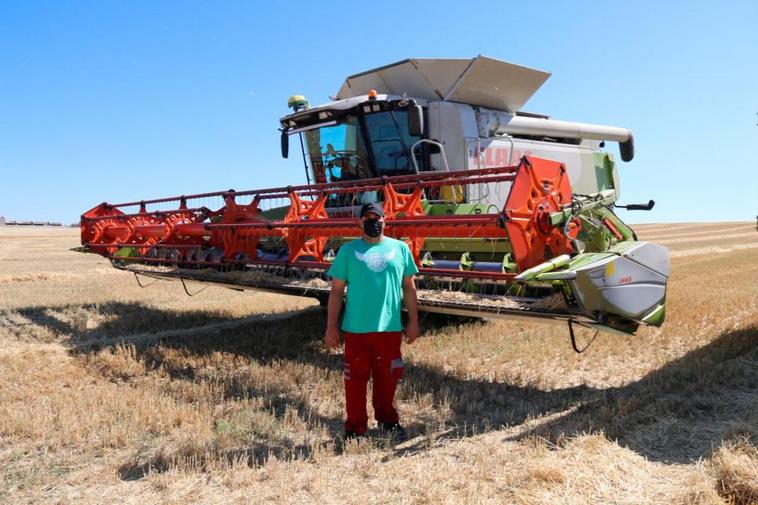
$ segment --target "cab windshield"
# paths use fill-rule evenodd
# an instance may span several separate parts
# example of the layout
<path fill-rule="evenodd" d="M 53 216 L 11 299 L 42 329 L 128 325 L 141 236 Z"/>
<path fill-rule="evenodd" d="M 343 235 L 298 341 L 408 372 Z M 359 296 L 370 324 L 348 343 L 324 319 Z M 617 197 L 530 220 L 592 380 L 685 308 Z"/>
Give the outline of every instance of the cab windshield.
<path fill-rule="evenodd" d="M 415 173 L 411 156 L 411 148 L 422 137 L 409 135 L 407 110 L 392 110 L 368 114 L 360 117 L 352 114 L 341 117 L 336 124 L 306 131 L 305 136 L 310 164 L 316 182 L 331 182 L 369 178 L 387 175 L 399 175 Z M 423 169 L 422 156 L 422 149 L 417 148 L 415 153 L 419 170 Z"/>
<path fill-rule="evenodd" d="M 369 169 L 368 156 L 360 130 L 357 116 L 348 116 L 339 124 L 328 126 L 306 131 L 305 135 L 312 171 L 316 182 L 334 182 L 344 180 L 352 180 L 372 177 L 373 173 Z"/>

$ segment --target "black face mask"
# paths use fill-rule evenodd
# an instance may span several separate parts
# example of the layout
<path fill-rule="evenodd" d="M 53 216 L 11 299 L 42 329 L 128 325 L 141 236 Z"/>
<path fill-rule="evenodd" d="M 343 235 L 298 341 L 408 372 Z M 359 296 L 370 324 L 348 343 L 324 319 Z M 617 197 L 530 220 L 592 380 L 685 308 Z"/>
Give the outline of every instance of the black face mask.
<path fill-rule="evenodd" d="M 382 229 L 383 227 L 381 221 L 378 219 L 366 219 L 363 223 L 363 231 L 368 237 L 375 238 L 379 237 L 382 233 Z"/>

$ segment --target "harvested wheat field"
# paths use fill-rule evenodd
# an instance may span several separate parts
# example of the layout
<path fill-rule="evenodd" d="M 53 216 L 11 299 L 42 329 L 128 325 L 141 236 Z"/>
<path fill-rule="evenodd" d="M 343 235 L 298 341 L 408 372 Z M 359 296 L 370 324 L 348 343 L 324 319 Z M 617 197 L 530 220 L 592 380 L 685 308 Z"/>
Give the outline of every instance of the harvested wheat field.
<path fill-rule="evenodd" d="M 233 503 L 256 502 L 309 503 L 570 503 L 757 503 L 758 495 L 758 234 L 753 223 L 643 225 L 636 228 L 640 236 L 672 248 L 673 273 L 668 298 L 668 320 L 661 329 L 641 329 L 635 338 L 602 334 L 583 355 L 572 352 L 565 327 L 517 321 L 486 322 L 427 317 L 420 341 L 406 348 L 406 371 L 397 403 L 410 440 L 397 446 L 377 435 L 366 442 L 341 442 L 343 408 L 341 356 L 322 346 L 325 315 L 314 301 L 270 294 L 244 293 L 213 287 L 187 298 L 179 284 L 163 282 L 141 289 L 130 274 L 112 269 L 104 258 L 70 252 L 78 243 L 78 230 L 0 227 L 0 503 Z"/>

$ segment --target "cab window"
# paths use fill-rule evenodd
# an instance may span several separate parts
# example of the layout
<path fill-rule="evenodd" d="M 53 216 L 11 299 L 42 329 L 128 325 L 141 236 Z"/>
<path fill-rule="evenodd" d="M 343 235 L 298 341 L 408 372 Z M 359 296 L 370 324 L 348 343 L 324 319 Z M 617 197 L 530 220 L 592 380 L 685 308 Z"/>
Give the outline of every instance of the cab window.
<path fill-rule="evenodd" d="M 407 174 L 415 172 L 411 156 L 411 148 L 421 137 L 410 135 L 408 131 L 408 114 L 406 110 L 394 110 L 365 115 L 365 123 L 377 175 L 396 175 Z M 415 151 L 418 167 L 422 169 L 422 149 L 418 146 Z"/>

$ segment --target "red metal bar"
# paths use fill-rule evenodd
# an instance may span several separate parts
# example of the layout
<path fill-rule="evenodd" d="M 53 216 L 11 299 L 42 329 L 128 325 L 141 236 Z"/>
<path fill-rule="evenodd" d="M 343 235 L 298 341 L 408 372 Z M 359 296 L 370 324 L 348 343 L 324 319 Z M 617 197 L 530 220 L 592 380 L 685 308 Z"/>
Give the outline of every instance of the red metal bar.
<path fill-rule="evenodd" d="M 154 247 L 164 249 L 201 249 L 202 247 L 198 245 L 192 244 L 161 243 L 159 243 L 149 247 Z M 124 247 L 138 248 L 143 247 L 143 244 L 118 244 Z M 82 245 L 93 247 L 98 246 L 103 246 L 103 244 L 95 243 L 87 243 Z M 151 259 L 144 257 L 132 257 L 139 261 L 146 259 Z M 123 258 L 114 256 L 114 258 L 121 259 L 125 259 Z"/>
<path fill-rule="evenodd" d="M 417 176 L 399 176 L 400 181 L 392 184 L 395 189 L 409 189 L 417 187 L 428 188 L 447 186 L 478 184 L 485 184 L 510 181 L 514 181 L 515 175 L 504 175 L 477 177 L 459 177 L 447 175 L 461 172 L 439 172 L 447 177 L 434 176 L 431 180 Z M 293 191 L 305 188 L 304 193 L 299 193 L 299 197 L 312 197 L 321 196 L 325 193 L 332 194 L 340 194 L 381 190 L 388 181 L 394 181 L 398 178 L 394 178 L 364 180 L 363 184 L 357 184 L 353 181 L 348 181 L 352 186 L 342 188 L 336 187 L 330 190 L 315 189 L 319 186 L 329 186 L 326 184 L 296 187 Z M 91 222 L 112 218 L 123 220 L 135 217 L 155 217 L 175 214 L 179 209 L 143 212 L 128 214 L 108 215 L 85 218 L 86 221 Z M 262 195 L 259 199 L 282 199 L 290 197 L 289 193 L 278 193 L 269 195 Z M 181 211 L 195 214 L 210 212 L 206 207 L 188 208 Z M 166 201 L 180 201 L 182 197 L 174 197 L 166 199 L 145 201 L 144 204 Z M 131 206 L 135 203 L 128 203 L 109 206 L 113 208 Z M 408 177 L 416 177 L 420 179 L 410 182 L 401 182 Z M 214 193 L 213 196 L 230 196 L 229 192 Z M 495 169 L 480 169 L 465 172 L 487 172 Z M 234 192 L 233 196 L 241 196 L 249 192 Z M 204 197 L 207 195 L 193 195 L 184 199 Z M 368 181 L 379 181 L 379 184 L 372 184 Z M 332 183 L 336 185 L 341 183 Z"/>
<path fill-rule="evenodd" d="M 103 235 L 112 240 L 122 239 L 130 234 L 130 228 L 125 225 L 118 225 L 114 224 L 106 227 L 103 232 Z"/>
<path fill-rule="evenodd" d="M 491 225 L 499 223 L 502 218 L 502 214 L 475 214 L 471 215 L 454 215 L 432 216 L 428 215 L 421 217 L 400 217 L 388 222 L 387 226 L 450 226 L 474 226 Z"/>
<path fill-rule="evenodd" d="M 129 214 L 122 214 L 124 213 L 92 217 L 84 217 L 82 221 L 94 222 L 105 219 L 125 220 L 136 217 L 159 217 L 157 216 L 176 214 L 180 209 L 173 209 L 171 210 L 159 210 Z M 196 208 L 182 209 L 181 212 L 190 213 L 199 213 L 209 211 L 209 209 L 202 207 Z"/>
<path fill-rule="evenodd" d="M 414 217 L 401 217 L 386 221 L 387 228 L 398 227 L 417 227 L 442 225 L 443 226 L 474 226 L 497 225 L 503 217 L 501 214 L 475 214 L 471 215 L 453 215 Z M 359 218 L 330 218 L 317 220 L 288 223 L 281 221 L 274 221 L 266 223 L 240 223 L 218 224 L 206 224 L 205 228 L 210 230 L 217 229 L 239 229 L 250 228 L 259 229 L 292 228 L 361 227 Z"/>
<path fill-rule="evenodd" d="M 424 188 L 476 184 L 484 184 L 500 182 L 513 181 L 515 176 L 509 175 L 491 177 L 479 177 L 462 180 L 456 179 L 432 181 L 422 180 L 417 182 L 401 183 L 392 185 L 397 189 L 410 189 L 420 186 Z M 144 212 L 128 214 L 109 215 L 85 218 L 86 221 L 94 222 L 105 219 L 111 219 L 126 220 L 135 217 L 154 217 L 175 214 L 179 209 Z M 377 184 L 375 185 L 364 185 L 354 188 L 337 188 L 326 193 L 330 194 L 342 194 L 356 192 L 374 191 L 381 190 L 385 185 Z M 278 193 L 280 194 L 264 195 L 259 199 L 284 199 L 289 197 L 289 193 Z M 322 196 L 324 191 L 315 191 L 300 192 L 299 197 L 313 197 Z M 200 207 L 187 209 L 181 211 L 195 214 L 209 212 L 208 208 Z M 119 206 L 127 206 L 120 203 Z"/>
<path fill-rule="evenodd" d="M 162 203 L 166 202 L 223 196 L 232 194 L 238 196 L 263 195 L 269 193 L 287 193 L 291 191 L 302 191 L 307 190 L 321 192 L 331 192 L 336 189 L 341 188 L 368 186 L 380 186 L 386 181 L 395 184 L 422 180 L 431 182 L 440 179 L 460 177 L 467 178 L 490 174 L 516 173 L 518 166 L 504 166 L 479 169 L 461 170 L 447 172 L 435 171 L 403 176 L 394 176 L 382 178 L 363 179 L 354 181 L 341 181 L 337 182 L 262 189 L 237 192 L 233 191 L 222 191 L 138 201 L 108 205 L 113 208 Z"/>
<path fill-rule="evenodd" d="M 186 224 L 177 224 L 174 229 L 175 234 L 179 236 L 188 237 L 202 237 L 211 235 L 205 223 L 188 223 Z"/>
<path fill-rule="evenodd" d="M 406 182 L 392 183 L 396 189 L 409 189 L 417 187 L 428 188 L 447 186 L 479 184 L 513 181 L 516 177 L 513 175 L 500 175 L 496 176 L 461 178 L 454 178 L 439 180 L 430 180 L 422 179 L 412 182 Z M 308 197 L 319 196 L 325 193 L 332 194 L 342 194 L 381 190 L 385 184 L 368 184 L 370 185 L 342 188 L 336 188 L 328 190 L 319 190 L 305 191 L 299 194 L 303 197 Z M 276 194 L 261 196 L 260 199 L 286 198 L 286 193 Z"/>
<path fill-rule="evenodd" d="M 455 226 L 457 227 L 443 227 L 431 229 L 420 232 L 421 228 L 416 227 L 412 228 L 406 227 L 390 228 L 387 234 L 396 238 L 407 237 L 413 239 L 440 238 L 475 238 L 498 239 L 506 239 L 507 237 L 505 230 L 499 227 L 489 227 L 485 226 L 468 228 Z"/>
<path fill-rule="evenodd" d="M 141 225 L 135 226 L 134 230 L 137 235 L 144 238 L 163 238 L 168 232 L 168 227 L 164 224 L 159 224 L 155 225 Z"/>
<path fill-rule="evenodd" d="M 240 229 L 249 228 L 258 229 L 293 228 L 324 227 L 355 226 L 360 227 L 360 220 L 356 218 L 331 218 L 327 219 L 288 223 L 283 221 L 275 221 L 264 223 L 249 223 L 207 224 L 206 227 L 211 230 L 218 229 Z"/>

